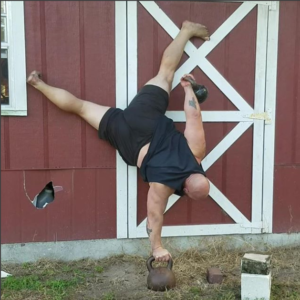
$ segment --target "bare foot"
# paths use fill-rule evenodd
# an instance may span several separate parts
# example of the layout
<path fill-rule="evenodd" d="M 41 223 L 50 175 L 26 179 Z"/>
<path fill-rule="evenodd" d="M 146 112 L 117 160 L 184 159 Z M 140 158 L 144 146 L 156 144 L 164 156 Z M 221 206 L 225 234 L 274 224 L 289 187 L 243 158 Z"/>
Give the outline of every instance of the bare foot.
<path fill-rule="evenodd" d="M 41 73 L 38 72 L 38 71 L 35 71 L 31 72 L 31 73 L 27 79 L 27 83 L 33 86 L 35 86 L 40 82 L 42 82 L 41 77 Z"/>
<path fill-rule="evenodd" d="M 202 38 L 202 39 L 207 41 L 210 40 L 209 33 L 207 27 L 203 25 L 196 23 L 191 22 L 186 20 L 187 21 L 184 21 L 182 25 L 182 29 L 185 29 L 189 31 L 191 35 L 191 37 L 197 37 Z"/>

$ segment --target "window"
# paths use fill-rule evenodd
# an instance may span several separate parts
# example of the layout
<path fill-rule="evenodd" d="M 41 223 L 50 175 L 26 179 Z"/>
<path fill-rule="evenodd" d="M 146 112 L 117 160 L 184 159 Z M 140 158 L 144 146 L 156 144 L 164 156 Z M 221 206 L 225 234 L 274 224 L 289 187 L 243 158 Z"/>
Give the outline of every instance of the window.
<path fill-rule="evenodd" d="M 24 13 L 24 1 L 1 1 L 1 115 L 3 116 L 7 115 L 16 116 L 27 116 L 27 103 L 26 80 L 25 49 Z"/>

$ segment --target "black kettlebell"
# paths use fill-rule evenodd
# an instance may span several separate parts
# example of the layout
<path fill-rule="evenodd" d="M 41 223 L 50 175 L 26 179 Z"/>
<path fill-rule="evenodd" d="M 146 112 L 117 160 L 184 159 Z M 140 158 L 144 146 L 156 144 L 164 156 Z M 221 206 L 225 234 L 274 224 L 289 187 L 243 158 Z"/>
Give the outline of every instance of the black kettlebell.
<path fill-rule="evenodd" d="M 175 287 L 176 285 L 176 281 L 175 276 L 172 270 L 173 264 L 173 262 L 171 258 L 169 259 L 168 266 L 166 267 L 161 267 L 153 268 L 152 265 L 153 261 L 156 259 L 152 256 L 148 259 L 146 264 L 149 272 L 147 280 L 147 284 L 148 288 L 154 291 L 165 291 Z"/>
<path fill-rule="evenodd" d="M 45 206 L 54 201 L 54 190 L 52 182 L 53 181 L 49 182 L 39 194 L 35 196 L 35 197 L 32 203 L 35 207 L 39 209 L 43 209 Z"/>
<path fill-rule="evenodd" d="M 199 104 L 201 104 L 207 99 L 208 95 L 208 91 L 206 87 L 202 85 L 197 84 L 191 77 L 187 76 L 188 77 L 183 77 L 183 80 L 189 81 L 197 98 Z"/>

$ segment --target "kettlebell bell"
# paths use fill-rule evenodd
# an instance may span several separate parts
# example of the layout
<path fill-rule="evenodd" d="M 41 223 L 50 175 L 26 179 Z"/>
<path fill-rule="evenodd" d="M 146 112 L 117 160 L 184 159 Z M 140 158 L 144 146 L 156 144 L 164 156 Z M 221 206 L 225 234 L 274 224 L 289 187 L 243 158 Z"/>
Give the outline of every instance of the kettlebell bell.
<path fill-rule="evenodd" d="M 167 267 L 161 267 L 153 268 L 152 264 L 155 259 L 152 255 L 151 257 L 149 257 L 146 264 L 149 272 L 147 280 L 147 284 L 148 288 L 154 291 L 165 291 L 175 287 L 176 283 L 175 275 L 174 274 L 172 270 L 173 265 L 173 261 L 170 257 Z"/>
<path fill-rule="evenodd" d="M 203 103 L 207 98 L 208 94 L 208 91 L 206 87 L 202 85 L 197 84 L 191 77 L 184 77 L 183 79 L 189 82 L 191 82 L 190 83 L 197 98 L 199 104 Z"/>

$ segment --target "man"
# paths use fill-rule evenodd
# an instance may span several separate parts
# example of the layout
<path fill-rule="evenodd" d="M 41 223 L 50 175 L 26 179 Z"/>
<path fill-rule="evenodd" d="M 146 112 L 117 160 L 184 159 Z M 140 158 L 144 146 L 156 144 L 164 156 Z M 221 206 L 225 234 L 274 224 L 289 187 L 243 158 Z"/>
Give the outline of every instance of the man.
<path fill-rule="evenodd" d="M 99 138 L 106 140 L 117 149 L 126 163 L 138 167 L 144 180 L 150 184 L 147 202 L 147 231 L 151 243 L 152 253 L 157 261 L 168 261 L 171 256 L 169 252 L 163 248 L 161 240 L 161 233 L 163 222 L 163 216 L 169 196 L 174 193 L 178 195 L 186 195 L 195 200 L 206 198 L 209 192 L 209 184 L 201 165 L 201 161 L 205 155 L 205 137 L 199 104 L 190 83 L 183 78 L 187 76 L 194 78 L 191 74 L 185 75 L 181 78 L 181 85 L 185 92 L 184 110 L 186 117 L 186 126 L 184 135 L 176 130 L 172 120 L 165 116 L 168 105 L 170 91 L 175 71 L 181 58 L 187 41 L 192 37 L 198 37 L 208 41 L 209 35 L 207 28 L 200 24 L 184 21 L 178 35 L 164 51 L 159 71 L 156 77 L 147 82 L 125 110 L 98 105 L 94 103 L 76 98 L 75 96 L 64 90 L 50 86 L 41 80 L 39 72 L 33 71 L 26 81 L 45 95 L 48 99 L 62 110 L 77 114 L 98 131 Z"/>

